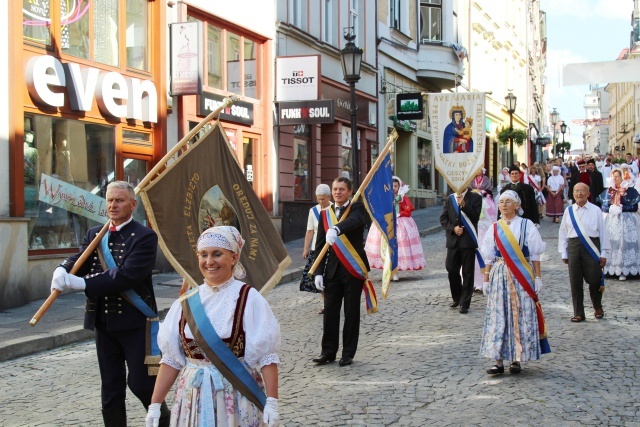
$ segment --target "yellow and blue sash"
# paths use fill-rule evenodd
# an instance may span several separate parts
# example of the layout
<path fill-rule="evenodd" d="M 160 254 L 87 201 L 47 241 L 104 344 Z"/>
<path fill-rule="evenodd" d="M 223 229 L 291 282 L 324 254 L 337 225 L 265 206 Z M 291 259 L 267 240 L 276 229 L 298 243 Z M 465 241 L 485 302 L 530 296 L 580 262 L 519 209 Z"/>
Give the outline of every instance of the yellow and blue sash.
<path fill-rule="evenodd" d="M 239 392 L 255 405 L 262 412 L 266 403 L 266 396 L 264 392 L 250 373 L 219 336 L 208 318 L 201 301 L 198 287 L 188 292 L 181 297 L 181 306 L 190 329 L 199 346 L 211 362 L 218 370 L 232 385 Z"/>
<path fill-rule="evenodd" d="M 373 284 L 368 278 L 368 273 L 366 265 L 360 256 L 345 235 L 340 235 L 335 243 L 332 247 L 341 263 L 354 278 L 364 280 L 363 289 L 364 290 L 367 313 L 371 314 L 378 311 L 378 306 L 376 293 Z M 339 223 L 333 209 L 328 208 L 324 210 L 322 216 L 324 229 L 326 231 Z"/>
<path fill-rule="evenodd" d="M 145 346 L 146 350 L 145 355 L 145 364 L 150 365 L 159 365 L 161 358 L 161 352 L 158 345 L 157 338 L 159 327 L 159 319 L 158 314 L 151 309 L 133 289 L 128 289 L 120 293 L 126 298 L 129 302 L 145 316 L 147 317 L 147 329 Z M 104 263 L 103 270 L 109 269 L 118 268 L 109 248 L 108 242 L 110 234 L 108 230 L 101 240 L 98 250 L 101 260 Z M 157 368 L 149 366 L 149 374 L 153 375 L 157 374 Z"/>
<path fill-rule="evenodd" d="M 534 273 L 521 248 L 510 229 L 502 219 L 494 223 L 494 235 L 496 244 L 509 270 L 517 280 L 520 285 L 535 303 L 539 327 L 539 332 L 541 352 L 543 354 L 551 352 L 547 337 L 547 332 L 544 318 L 540 302 L 533 286 L 534 282 Z"/>
<path fill-rule="evenodd" d="M 593 242 L 588 236 L 579 218 L 575 214 L 574 209 L 575 205 L 569 206 L 569 215 L 573 226 L 581 242 L 587 251 L 590 255 L 596 262 L 596 263 L 600 264 L 600 252 Z M 600 292 L 604 292 L 605 285 L 604 274 L 604 270 L 601 275 L 600 288 Z"/>
<path fill-rule="evenodd" d="M 478 264 L 481 269 L 485 268 L 485 263 L 478 248 L 478 243 L 477 232 L 473 224 L 468 217 L 460 208 L 458 204 L 454 194 L 450 194 L 450 202 L 454 207 L 458 216 L 460 219 L 465 229 L 469 230 L 472 238 L 476 246 L 476 256 Z"/>

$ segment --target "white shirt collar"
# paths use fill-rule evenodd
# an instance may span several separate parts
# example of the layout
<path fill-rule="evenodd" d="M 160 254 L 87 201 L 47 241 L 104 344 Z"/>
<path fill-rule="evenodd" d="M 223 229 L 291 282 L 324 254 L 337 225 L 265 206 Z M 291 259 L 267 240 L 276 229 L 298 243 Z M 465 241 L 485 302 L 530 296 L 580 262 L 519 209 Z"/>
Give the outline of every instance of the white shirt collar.
<path fill-rule="evenodd" d="M 127 221 L 117 226 L 115 226 L 116 230 L 119 231 L 125 226 L 133 220 L 133 219 L 132 215 Z M 113 226 L 113 223 L 111 223 L 111 226 Z"/>

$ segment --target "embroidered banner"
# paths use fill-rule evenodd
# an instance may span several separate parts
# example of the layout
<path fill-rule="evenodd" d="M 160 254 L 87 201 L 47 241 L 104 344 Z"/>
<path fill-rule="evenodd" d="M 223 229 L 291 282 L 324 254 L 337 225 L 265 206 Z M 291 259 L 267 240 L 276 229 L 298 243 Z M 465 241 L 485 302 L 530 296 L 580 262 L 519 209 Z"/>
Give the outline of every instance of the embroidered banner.
<path fill-rule="evenodd" d="M 483 165 L 485 160 L 485 93 L 438 93 L 428 94 L 428 98 L 435 160 L 435 166 L 455 193 L 461 193 L 466 188 Z"/>

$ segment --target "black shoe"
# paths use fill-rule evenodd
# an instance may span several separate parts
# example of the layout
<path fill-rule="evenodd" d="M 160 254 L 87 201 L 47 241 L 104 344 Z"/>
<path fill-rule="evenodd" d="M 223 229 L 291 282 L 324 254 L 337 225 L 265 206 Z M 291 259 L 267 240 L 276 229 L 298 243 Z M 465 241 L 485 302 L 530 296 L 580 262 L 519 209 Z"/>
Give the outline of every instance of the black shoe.
<path fill-rule="evenodd" d="M 502 374 L 504 373 L 504 366 L 500 366 L 494 365 L 486 371 L 486 373 L 491 375 Z"/>
<path fill-rule="evenodd" d="M 353 359 L 349 357 L 342 357 L 339 361 L 339 365 L 342 366 L 347 366 L 352 364 Z"/>
<path fill-rule="evenodd" d="M 450 305 L 451 308 L 455 308 L 459 306 L 459 302 L 452 302 Z"/>
<path fill-rule="evenodd" d="M 330 356 L 322 354 L 320 357 L 312 359 L 312 362 L 317 363 L 315 364 L 321 365 L 335 361 L 335 356 Z"/>
<path fill-rule="evenodd" d="M 468 312 L 468 308 L 462 307 L 460 309 L 460 313 L 463 314 L 467 314 Z"/>
<path fill-rule="evenodd" d="M 516 374 L 521 372 L 522 369 L 520 363 L 518 362 L 512 362 L 510 365 L 509 369 L 510 373 Z"/>

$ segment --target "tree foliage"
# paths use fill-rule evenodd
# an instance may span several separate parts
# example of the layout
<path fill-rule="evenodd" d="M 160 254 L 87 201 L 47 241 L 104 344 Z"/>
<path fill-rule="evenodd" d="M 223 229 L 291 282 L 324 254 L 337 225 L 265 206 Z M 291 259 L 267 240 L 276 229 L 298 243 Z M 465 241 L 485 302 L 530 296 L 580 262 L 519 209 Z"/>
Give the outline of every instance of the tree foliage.
<path fill-rule="evenodd" d="M 501 143 L 505 144 L 511 139 L 516 145 L 520 146 L 524 143 L 527 138 L 527 134 L 524 130 L 520 129 L 515 129 L 511 130 L 508 128 L 503 128 L 498 134 L 498 139 Z"/>

